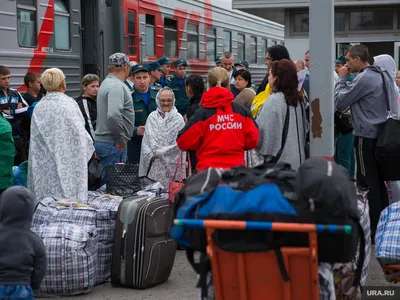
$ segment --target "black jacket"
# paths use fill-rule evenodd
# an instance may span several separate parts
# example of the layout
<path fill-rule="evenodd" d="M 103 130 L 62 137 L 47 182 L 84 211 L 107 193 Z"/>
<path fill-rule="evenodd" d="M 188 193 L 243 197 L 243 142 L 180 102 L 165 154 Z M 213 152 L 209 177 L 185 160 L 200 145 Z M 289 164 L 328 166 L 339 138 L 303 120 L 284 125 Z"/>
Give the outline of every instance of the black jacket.
<path fill-rule="evenodd" d="M 96 102 L 93 98 L 89 97 L 87 97 L 79 96 L 76 100 L 78 105 L 85 120 L 85 127 L 88 133 L 91 135 L 92 139 L 94 139 L 94 135 L 93 137 L 90 129 L 88 115 L 88 113 L 90 118 L 92 127 L 93 127 L 93 133 L 96 129 L 97 111 L 97 106 Z M 87 109 L 86 111 L 86 106 L 83 104 L 87 104 Z"/>
<path fill-rule="evenodd" d="M 28 120 L 30 123 L 30 116 L 27 110 L 27 104 L 18 91 L 13 89 L 8 88 L 8 95 L 5 95 L 1 89 L 0 92 L 0 110 L 10 111 L 10 116 L 6 117 L 10 123 L 12 127 L 12 133 L 14 138 L 18 137 L 25 136 L 25 134 L 21 128 L 21 122 Z M 21 103 L 23 108 L 21 109 L 17 109 L 18 103 Z"/>
<path fill-rule="evenodd" d="M 18 186 L 19 187 L 12 187 L 3 192 L 0 198 L 0 285 L 29 285 L 34 289 L 38 289 L 45 275 L 47 267 L 47 261 L 45 247 L 40 237 L 30 230 L 32 218 L 35 206 L 35 197 L 27 188 Z"/>
<path fill-rule="evenodd" d="M 194 113 L 200 108 L 201 95 L 196 95 L 191 98 L 190 97 L 190 102 L 189 107 L 186 114 L 188 121 Z"/>
<path fill-rule="evenodd" d="M 257 95 L 263 91 L 264 91 L 268 83 L 269 73 L 267 73 L 264 78 L 257 90 L 257 94 L 256 92 Z"/>
<path fill-rule="evenodd" d="M 187 118 L 187 120 L 189 120 L 201 106 L 200 107 L 201 96 L 203 95 L 196 95 L 198 96 L 193 96 L 190 100 L 190 105 L 188 109 L 186 114 Z M 191 164 L 192 171 L 193 173 L 196 169 L 197 161 L 196 155 L 196 151 L 189 151 L 190 160 Z"/>

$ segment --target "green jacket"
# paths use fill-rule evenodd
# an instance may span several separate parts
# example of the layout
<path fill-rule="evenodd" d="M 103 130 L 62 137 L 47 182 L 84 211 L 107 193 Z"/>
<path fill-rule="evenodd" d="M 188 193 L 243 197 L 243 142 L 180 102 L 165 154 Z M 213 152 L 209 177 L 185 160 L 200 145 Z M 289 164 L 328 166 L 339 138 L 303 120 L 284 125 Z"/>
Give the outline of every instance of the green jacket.
<path fill-rule="evenodd" d="M 134 90 L 134 85 L 133 88 L 127 80 L 124 82 L 131 92 Z"/>
<path fill-rule="evenodd" d="M 180 84 L 178 78 L 175 74 L 168 85 L 173 91 L 174 92 L 176 101 L 175 100 L 175 105 L 178 111 L 181 115 L 185 115 L 189 106 L 189 99 L 187 96 L 186 91 L 185 80 L 186 82 L 186 78 L 185 76 L 183 85 Z"/>
<path fill-rule="evenodd" d="M 160 85 L 162 87 L 169 86 L 169 85 L 171 81 L 165 77 L 161 77 L 165 79 L 163 80 L 157 80 L 155 83 Z"/>
<path fill-rule="evenodd" d="M 16 153 L 15 149 L 14 142 L 12 135 L 12 129 L 10 124 L 8 120 L 4 118 L 0 112 L 0 189 L 5 189 L 13 185 L 13 174 L 12 170 L 14 162 L 14 157 Z"/>
<path fill-rule="evenodd" d="M 147 119 L 148 115 L 152 112 L 157 109 L 156 98 L 157 93 L 160 88 L 154 86 L 150 86 L 149 89 L 150 96 L 149 97 L 149 103 L 147 107 L 141 95 L 134 87 L 132 94 L 135 117 L 135 122 L 131 139 L 128 143 L 128 162 L 131 164 L 138 164 L 140 161 L 140 156 L 142 140 L 143 136 L 137 136 L 136 134 L 139 126 L 145 126 Z"/>

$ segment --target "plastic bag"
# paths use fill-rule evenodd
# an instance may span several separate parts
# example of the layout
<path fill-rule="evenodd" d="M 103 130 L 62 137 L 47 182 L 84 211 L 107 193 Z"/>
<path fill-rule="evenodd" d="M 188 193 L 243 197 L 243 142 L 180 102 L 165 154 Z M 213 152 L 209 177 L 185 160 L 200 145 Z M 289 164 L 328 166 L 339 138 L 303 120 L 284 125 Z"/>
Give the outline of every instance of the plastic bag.
<path fill-rule="evenodd" d="M 95 191 L 101 187 L 102 174 L 101 170 L 101 166 L 98 160 L 97 160 L 93 158 L 89 161 L 88 168 L 88 190 L 91 191 Z"/>

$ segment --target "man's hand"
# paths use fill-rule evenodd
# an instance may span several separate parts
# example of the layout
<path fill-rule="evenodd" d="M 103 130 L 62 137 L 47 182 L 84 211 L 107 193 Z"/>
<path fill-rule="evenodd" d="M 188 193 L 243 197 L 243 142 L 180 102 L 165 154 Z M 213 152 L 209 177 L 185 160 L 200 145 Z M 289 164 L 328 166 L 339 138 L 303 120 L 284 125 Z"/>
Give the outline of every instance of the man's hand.
<path fill-rule="evenodd" d="M 135 133 L 139 136 L 143 136 L 145 131 L 145 127 L 143 126 L 139 126 L 137 130 L 137 133 Z"/>
<path fill-rule="evenodd" d="M 349 73 L 349 69 L 345 64 L 345 66 L 339 69 L 338 74 L 339 76 L 343 76 L 347 78 L 347 76 L 348 76 L 350 72 Z"/>
<path fill-rule="evenodd" d="M 2 110 L 2 112 L 8 115 L 10 115 L 10 110 Z"/>
<path fill-rule="evenodd" d="M 20 101 L 17 105 L 17 109 L 21 109 L 23 107 L 21 102 Z"/>
<path fill-rule="evenodd" d="M 117 144 L 116 147 L 117 150 L 124 150 L 126 147 L 126 143 L 127 145 L 126 141 L 122 144 Z"/>

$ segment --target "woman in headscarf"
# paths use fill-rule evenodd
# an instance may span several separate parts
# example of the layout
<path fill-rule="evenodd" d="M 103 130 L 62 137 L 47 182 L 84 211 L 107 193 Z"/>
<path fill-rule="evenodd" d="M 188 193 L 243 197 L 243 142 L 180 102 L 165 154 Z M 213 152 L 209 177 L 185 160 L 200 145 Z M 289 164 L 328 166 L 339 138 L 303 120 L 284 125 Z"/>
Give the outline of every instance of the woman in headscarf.
<path fill-rule="evenodd" d="M 168 188 L 169 183 L 175 179 L 179 179 L 180 174 L 179 167 L 176 178 L 174 178 L 174 173 L 179 159 L 182 154 L 182 163 L 186 162 L 186 158 L 178 148 L 176 141 L 178 133 L 185 125 L 183 118 L 174 105 L 175 103 L 175 97 L 173 91 L 167 87 L 160 89 L 156 96 L 157 110 L 152 112 L 147 119 L 145 126 L 146 130 L 143 138 L 141 150 L 139 170 L 139 176 L 146 176 L 150 179 L 160 182 L 166 188 Z M 185 178 L 185 172 L 186 168 L 183 164 L 183 178 Z"/>
<path fill-rule="evenodd" d="M 386 70 L 387 70 L 395 82 L 394 86 L 397 86 L 396 79 L 397 72 L 395 60 L 389 55 L 383 54 L 384 55 L 374 56 L 374 65 Z M 390 203 L 399 201 L 400 191 L 400 181 L 387 181 L 386 184 L 387 189 Z M 391 112 L 394 119 L 400 119 L 400 111 L 395 112 L 392 105 Z M 400 100 L 400 94 L 399 96 L 400 90 L 396 89 L 398 91 L 397 96 L 398 104 Z"/>
<path fill-rule="evenodd" d="M 75 100 L 65 95 L 66 87 L 65 76 L 61 70 L 56 68 L 46 69 L 40 78 L 47 93 L 36 106 L 33 112 L 31 124 L 31 136 L 29 152 L 28 175 L 28 187 L 35 195 L 38 200 L 44 197 L 54 197 L 67 199 L 73 201 L 83 201 L 87 200 L 88 184 L 88 162 L 94 151 L 93 141 L 85 127 L 85 121 Z"/>
<path fill-rule="evenodd" d="M 374 65 L 386 70 L 387 70 L 393 79 L 394 83 L 394 86 L 397 86 L 396 79 L 397 70 L 395 61 L 394 60 L 390 55 L 384 54 L 383 55 L 375 56 L 374 59 Z M 397 106 L 397 110 L 394 109 L 394 107 L 391 107 L 391 112 L 393 117 L 397 119 L 400 119 L 400 110 Z M 397 100 L 400 100 L 400 92 L 398 88 L 397 91 Z"/>

